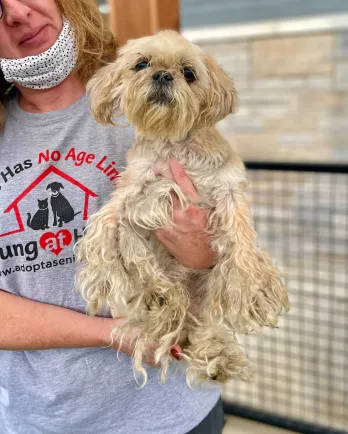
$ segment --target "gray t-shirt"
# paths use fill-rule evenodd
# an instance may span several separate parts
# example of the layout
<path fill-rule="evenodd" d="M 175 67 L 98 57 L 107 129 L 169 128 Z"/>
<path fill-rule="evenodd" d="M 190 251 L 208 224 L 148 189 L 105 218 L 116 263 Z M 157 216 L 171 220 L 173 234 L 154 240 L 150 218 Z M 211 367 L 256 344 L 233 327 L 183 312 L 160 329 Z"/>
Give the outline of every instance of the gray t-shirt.
<path fill-rule="evenodd" d="M 8 117 L 5 129 L 0 132 L 0 289 L 34 300 L 65 307 L 85 313 L 85 303 L 74 287 L 75 266 L 72 246 L 82 233 L 88 217 L 105 203 L 114 188 L 115 177 L 126 166 L 125 155 L 131 144 L 134 132 L 132 128 L 115 128 L 102 126 L 93 121 L 86 98 L 84 97 L 70 107 L 54 112 L 42 114 L 30 114 L 21 110 L 15 99 L 8 104 Z M 157 370 L 149 369 L 149 381 L 143 389 L 138 389 L 133 376 L 131 359 L 123 353 L 118 361 L 115 350 L 100 348 L 60 349 L 42 351 L 0 351 L 0 434 L 110 434 L 184 434 L 196 426 L 209 412 L 218 400 L 220 389 L 211 387 L 193 391 L 189 389 L 182 373 L 173 374 L 165 385 L 161 384 Z"/>

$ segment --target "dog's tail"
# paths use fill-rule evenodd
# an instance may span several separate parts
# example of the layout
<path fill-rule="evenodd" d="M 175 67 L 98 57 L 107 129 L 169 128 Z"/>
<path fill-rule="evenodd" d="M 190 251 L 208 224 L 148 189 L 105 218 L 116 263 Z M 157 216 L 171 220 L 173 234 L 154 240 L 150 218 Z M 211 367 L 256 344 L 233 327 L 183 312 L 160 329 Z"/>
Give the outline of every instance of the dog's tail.
<path fill-rule="evenodd" d="M 82 213 L 82 211 L 76 213 L 75 212 L 74 217 Z"/>
<path fill-rule="evenodd" d="M 31 227 L 31 214 L 29 213 L 27 213 L 28 217 L 27 220 L 27 224 L 30 229 Z"/>

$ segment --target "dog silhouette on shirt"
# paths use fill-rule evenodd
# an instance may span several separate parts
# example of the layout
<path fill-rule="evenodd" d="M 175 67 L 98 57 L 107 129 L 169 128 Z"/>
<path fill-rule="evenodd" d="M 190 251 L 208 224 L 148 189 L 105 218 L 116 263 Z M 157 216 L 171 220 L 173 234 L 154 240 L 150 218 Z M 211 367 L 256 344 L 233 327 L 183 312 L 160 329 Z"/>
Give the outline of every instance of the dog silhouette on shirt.
<path fill-rule="evenodd" d="M 57 182 L 53 182 L 48 185 L 46 190 L 51 190 L 51 198 L 50 202 L 54 218 L 53 226 L 63 227 L 63 223 L 68 223 L 74 220 L 75 216 L 82 212 L 75 213 L 73 208 L 69 202 L 65 197 L 60 191 L 60 190 L 65 188 L 61 183 Z"/>

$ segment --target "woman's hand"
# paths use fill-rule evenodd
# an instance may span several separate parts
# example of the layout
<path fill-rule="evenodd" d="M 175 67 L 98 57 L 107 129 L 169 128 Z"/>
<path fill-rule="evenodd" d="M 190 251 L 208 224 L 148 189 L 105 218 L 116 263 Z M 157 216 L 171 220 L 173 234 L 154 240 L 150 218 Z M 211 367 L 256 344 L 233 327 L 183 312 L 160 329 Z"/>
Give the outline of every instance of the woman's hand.
<path fill-rule="evenodd" d="M 113 319 L 111 318 L 104 318 L 103 339 L 104 347 L 112 346 L 115 350 L 126 354 L 131 357 L 133 356 L 134 347 L 134 343 L 133 339 L 137 334 L 136 330 L 121 343 L 117 340 L 112 341 L 111 336 L 112 331 L 117 327 L 120 327 L 127 320 L 124 318 Z M 156 344 L 150 344 L 147 349 L 146 353 L 144 354 L 143 361 L 146 364 L 154 368 L 160 368 L 160 366 L 155 363 L 155 352 L 158 348 Z M 181 347 L 176 343 L 171 350 L 171 356 L 177 360 L 181 360 L 181 356 L 180 354 L 182 351 Z"/>
<path fill-rule="evenodd" d="M 188 209 L 183 211 L 177 196 L 173 192 L 173 216 L 175 227 L 170 229 L 159 229 L 155 231 L 156 238 L 180 263 L 189 268 L 196 269 L 206 269 L 215 265 L 215 258 L 210 245 L 209 239 L 205 231 L 207 225 L 208 211 L 204 210 L 192 205 Z M 171 179 L 177 183 L 193 200 L 199 201 L 199 196 L 192 182 L 188 176 L 184 168 L 183 169 L 175 159 L 170 160 L 170 171 L 167 173 L 162 173 L 162 175 Z"/>

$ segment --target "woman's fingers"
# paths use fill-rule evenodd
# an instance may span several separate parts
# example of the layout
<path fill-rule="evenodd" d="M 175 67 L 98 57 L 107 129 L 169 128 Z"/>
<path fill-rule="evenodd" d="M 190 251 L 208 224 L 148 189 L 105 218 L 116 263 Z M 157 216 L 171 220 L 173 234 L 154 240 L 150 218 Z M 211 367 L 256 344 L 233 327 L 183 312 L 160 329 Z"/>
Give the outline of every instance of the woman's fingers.
<path fill-rule="evenodd" d="M 174 180 L 178 186 L 179 186 L 188 194 L 191 199 L 195 201 L 199 201 L 200 199 L 196 189 L 191 180 L 187 174 L 185 169 L 174 159 L 170 159 L 169 164 Z"/>
<path fill-rule="evenodd" d="M 171 349 L 171 354 L 173 357 L 175 359 L 179 361 L 182 360 L 182 354 L 181 356 L 182 351 L 181 347 L 177 344 Z"/>
<path fill-rule="evenodd" d="M 115 349 L 124 353 L 131 357 L 132 357 L 134 349 L 134 341 L 133 337 L 138 336 L 139 332 L 138 330 L 134 330 L 134 335 L 130 336 L 123 340 L 122 345 L 119 343 L 115 343 L 114 347 Z M 155 363 L 155 353 L 158 348 L 158 345 L 154 343 L 150 343 L 144 355 L 143 362 L 151 366 L 157 368 L 161 367 Z M 171 348 L 170 353 L 177 361 L 182 359 L 181 355 L 182 349 L 177 343 Z M 123 324 L 126 320 L 125 318 L 121 318 L 117 320 L 118 325 Z"/>

